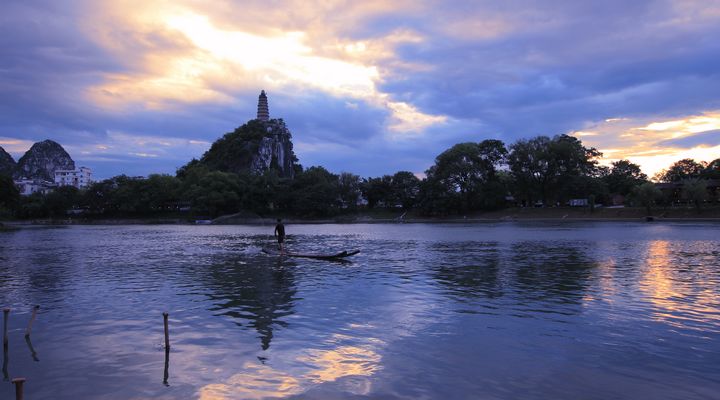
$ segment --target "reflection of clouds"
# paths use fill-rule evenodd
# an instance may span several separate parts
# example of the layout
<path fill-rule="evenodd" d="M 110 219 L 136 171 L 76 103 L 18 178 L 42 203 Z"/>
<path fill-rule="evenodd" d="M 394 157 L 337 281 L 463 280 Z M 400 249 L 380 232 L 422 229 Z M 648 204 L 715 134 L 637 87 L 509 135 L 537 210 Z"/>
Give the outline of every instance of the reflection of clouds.
<path fill-rule="evenodd" d="M 710 288 L 684 276 L 694 272 L 679 268 L 679 260 L 675 259 L 671 246 L 671 242 L 663 240 L 650 241 L 647 253 L 646 266 L 640 279 L 640 287 L 654 307 L 653 313 L 654 319 L 667 323 L 678 328 L 687 329 L 696 329 L 720 331 L 719 295 Z M 697 269 L 697 273 L 703 274 L 705 265 L 701 264 L 694 265 L 690 264 L 684 268 Z M 683 257 L 689 256 L 685 253 Z"/>
<path fill-rule="evenodd" d="M 380 355 L 368 347 L 348 346 L 340 346 L 336 348 L 328 350 L 311 350 L 307 356 L 301 356 L 298 360 L 315 366 L 315 369 L 305 376 L 315 383 L 331 382 L 347 376 L 370 376 L 380 369 Z"/>
<path fill-rule="evenodd" d="M 246 364 L 232 376 L 224 381 L 207 385 L 200 390 L 201 399 L 221 399 L 275 397 L 281 398 L 301 394 L 330 385 L 333 391 L 363 396 L 372 393 L 372 377 L 382 369 L 383 351 L 393 343 L 384 339 L 400 340 L 448 317 L 448 313 L 437 310 L 444 305 L 430 294 L 432 290 L 421 290 L 414 286 L 411 291 L 387 290 L 383 292 L 383 312 L 362 321 L 348 322 L 331 334 L 314 345 L 310 342 L 303 342 L 313 347 L 287 349 L 279 353 L 271 353 L 264 365 L 258 363 Z M 383 327 L 383 340 L 376 336 L 378 327 Z M 276 347 L 284 348 L 281 342 Z"/>
<path fill-rule="evenodd" d="M 204 400 L 237 399 L 237 398 L 248 399 L 256 399 L 270 397 L 287 397 L 302 392 L 302 388 L 298 380 L 286 373 L 261 364 L 246 363 L 243 367 L 243 372 L 231 376 L 226 382 L 207 385 L 201 388 L 199 394 L 199 399 Z"/>
<path fill-rule="evenodd" d="M 252 399 L 270 397 L 282 398 L 305 392 L 314 386 L 352 377 L 356 378 L 352 384 L 342 386 L 346 392 L 366 396 L 371 390 L 371 383 L 365 379 L 381 369 L 380 363 L 381 357 L 376 351 L 373 344 L 367 345 L 341 345 L 328 349 L 311 349 L 294 358 L 294 362 L 304 366 L 296 372 L 277 370 L 268 365 L 251 363 L 246 363 L 241 371 L 222 383 L 214 383 L 200 388 L 200 400 L 213 400 L 242 398 Z M 330 343 L 343 341 L 343 335 L 337 335 L 329 340 Z"/>
<path fill-rule="evenodd" d="M 583 297 L 583 302 L 585 305 L 597 301 L 603 301 L 611 304 L 615 303 L 618 293 L 618 291 L 614 285 L 615 275 L 615 270 L 617 266 L 615 259 L 609 259 L 596 264 L 594 273 L 596 277 L 594 282 L 598 285 L 597 292 L 600 294 L 597 296 L 591 291 L 586 292 Z"/>

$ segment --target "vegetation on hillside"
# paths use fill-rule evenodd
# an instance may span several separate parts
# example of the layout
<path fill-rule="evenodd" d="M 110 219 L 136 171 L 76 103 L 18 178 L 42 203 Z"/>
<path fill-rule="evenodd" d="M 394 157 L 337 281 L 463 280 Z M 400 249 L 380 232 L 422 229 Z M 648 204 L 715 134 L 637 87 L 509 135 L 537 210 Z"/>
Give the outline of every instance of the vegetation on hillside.
<path fill-rule="evenodd" d="M 618 160 L 607 167 L 598 165 L 602 154 L 595 149 L 585 147 L 579 139 L 566 135 L 551 137 L 543 136 L 519 140 L 508 147 L 500 140 L 460 143 L 440 153 L 422 180 L 409 171 L 400 171 L 392 175 L 363 178 L 348 172 L 335 174 L 318 165 L 305 169 L 298 165 L 294 179 L 282 178 L 272 169 L 262 174 L 231 171 L 253 152 L 246 145 L 264 134 L 252 121 L 217 141 L 201 160 L 194 160 L 178 170 L 176 175 L 151 175 L 146 178 L 133 178 L 122 175 L 94 183 L 84 191 L 65 186 L 45 195 L 20 196 L 9 177 L 0 177 L 0 217 L 33 218 L 66 217 L 69 210 L 85 215 L 105 217 L 127 217 L 186 216 L 211 218 L 242 211 L 263 215 L 282 215 L 300 217 L 323 217 L 355 212 L 360 208 L 371 209 L 414 210 L 424 215 L 436 216 L 457 215 L 512 206 L 542 207 L 564 205 L 573 199 L 587 199 L 589 208 L 596 204 L 610 204 L 619 196 L 627 204 L 645 207 L 650 214 L 656 205 L 683 202 L 694 206 L 699 210 L 706 201 L 718 201 L 718 193 L 708 192 L 708 181 L 720 179 L 720 158 L 708 163 L 685 159 L 678 161 L 656 176 L 657 181 L 671 183 L 672 191 L 660 191 L 636 165 L 627 160 Z"/>

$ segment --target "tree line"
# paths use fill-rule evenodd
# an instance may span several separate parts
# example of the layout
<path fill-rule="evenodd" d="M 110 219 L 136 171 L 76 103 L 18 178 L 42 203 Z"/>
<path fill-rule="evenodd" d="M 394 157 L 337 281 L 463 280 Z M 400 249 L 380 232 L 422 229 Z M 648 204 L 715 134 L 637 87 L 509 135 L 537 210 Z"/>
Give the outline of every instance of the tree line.
<path fill-rule="evenodd" d="M 707 189 L 707 182 L 720 179 L 720 159 L 705 163 L 687 159 L 678 161 L 654 177 L 658 182 L 678 183 L 668 198 L 653 184 L 637 165 L 627 160 L 616 161 L 609 166 L 598 165 L 602 155 L 597 149 L 585 147 L 579 139 L 567 134 L 553 137 L 541 136 L 519 140 L 508 146 L 499 140 L 459 143 L 439 154 L 423 179 L 408 171 L 400 171 L 392 175 L 364 178 L 346 171 L 336 175 L 322 167 L 297 168 L 295 179 L 280 178 L 274 170 L 259 174 L 224 172 L 194 160 L 178 170 L 175 176 L 157 174 L 142 178 L 122 175 L 94 183 L 84 190 L 61 186 L 50 193 L 20 196 L 9 177 L 0 176 L 0 216 L 22 218 L 66 217 L 68 210 L 104 217 L 135 217 L 189 215 L 211 218 L 243 211 L 261 215 L 286 215 L 298 217 L 323 217 L 355 212 L 360 208 L 373 209 L 414 210 L 428 216 L 458 215 L 513 206 L 549 206 L 566 205 L 571 199 L 585 199 L 591 208 L 596 204 L 611 204 L 614 196 L 623 196 L 626 203 L 648 207 L 661 201 L 670 202 L 684 200 L 698 204 L 711 199 Z"/>

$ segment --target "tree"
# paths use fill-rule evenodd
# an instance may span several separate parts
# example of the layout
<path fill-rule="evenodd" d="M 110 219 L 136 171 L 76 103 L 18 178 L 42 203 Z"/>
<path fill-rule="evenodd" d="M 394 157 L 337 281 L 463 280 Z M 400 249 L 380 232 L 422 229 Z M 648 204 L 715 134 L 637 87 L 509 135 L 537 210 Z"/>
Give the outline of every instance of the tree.
<path fill-rule="evenodd" d="M 379 205 L 386 206 L 392 205 L 393 200 L 392 197 L 392 177 L 388 175 L 384 175 L 383 177 L 377 178 L 368 178 L 363 180 L 360 185 L 361 192 L 367 201 L 368 203 L 368 208 L 374 208 Z"/>
<path fill-rule="evenodd" d="M 576 178 L 585 176 L 600 177 L 602 171 L 597 165 L 597 159 L 603 155 L 594 148 L 587 148 L 582 145 L 581 141 L 574 137 L 566 135 L 558 135 L 551 139 L 546 136 L 539 136 L 529 140 L 521 139 L 511 145 L 508 157 L 508 164 L 514 177 L 515 196 L 531 203 L 538 198 L 546 204 L 567 200 L 571 196 L 595 194 L 583 192 L 575 184 L 582 181 Z"/>
<path fill-rule="evenodd" d="M 415 206 L 417 203 L 420 190 L 420 180 L 412 173 L 408 171 L 399 171 L 392 176 L 391 183 L 391 197 L 402 206 L 405 211 Z"/>
<path fill-rule="evenodd" d="M 67 211 L 77 206 L 80 200 L 80 194 L 78 188 L 71 186 L 61 186 L 46 195 L 44 199 L 44 207 L 52 217 L 61 217 L 66 215 Z"/>
<path fill-rule="evenodd" d="M 704 179 L 709 179 L 720 180 L 720 157 L 708 163 L 704 171 L 702 172 L 701 177 Z"/>
<path fill-rule="evenodd" d="M 172 211 L 176 209 L 180 200 L 181 182 L 178 178 L 164 174 L 151 174 L 147 179 L 142 182 L 140 195 L 141 197 L 141 206 L 144 212 L 152 213 Z"/>
<path fill-rule="evenodd" d="M 9 216 L 16 211 L 20 202 L 20 194 L 11 177 L 9 176 L 0 174 L 0 217 Z"/>
<path fill-rule="evenodd" d="M 260 175 L 254 174 L 247 172 L 239 174 L 240 186 L 240 207 L 245 210 L 250 210 L 262 214 L 274 208 L 283 209 L 288 209 L 292 199 L 289 195 L 290 189 L 290 181 L 279 177 L 276 171 L 272 170 L 268 170 Z"/>
<path fill-rule="evenodd" d="M 539 199 L 546 203 L 549 196 L 548 186 L 550 185 L 551 175 L 549 160 L 551 157 L 549 151 L 550 138 L 546 136 L 539 136 L 528 140 L 526 139 L 520 139 L 509 147 L 508 162 L 513 178 L 513 185 L 515 197 L 528 203 L 532 204 Z"/>
<path fill-rule="evenodd" d="M 564 203 L 571 198 L 585 198 L 592 194 L 600 194 L 592 187 L 597 186 L 599 191 L 604 191 L 601 183 L 586 179 L 600 176 L 597 167 L 597 159 L 603 155 L 594 148 L 585 148 L 579 139 L 568 135 L 560 135 L 554 137 L 550 144 L 550 169 L 555 175 L 550 182 L 555 194 L 554 200 Z"/>
<path fill-rule="evenodd" d="M 662 195 L 661 191 L 651 182 L 647 182 L 633 188 L 632 193 L 633 198 L 641 204 L 646 208 L 647 215 L 651 215 L 651 211 L 652 207 L 655 203 Z"/>
<path fill-rule="evenodd" d="M 420 182 L 419 199 L 419 205 L 423 213 L 427 215 L 443 216 L 457 211 L 457 206 L 455 193 L 448 191 L 446 187 L 442 185 L 440 181 L 432 179 L 425 179 Z"/>
<path fill-rule="evenodd" d="M 683 192 L 686 198 L 690 201 L 695 205 L 697 211 L 700 212 L 701 207 L 702 203 L 707 197 L 707 181 L 699 179 L 687 179 L 682 181 L 683 187 Z"/>
<path fill-rule="evenodd" d="M 490 193 L 482 193 L 483 189 L 496 191 L 498 187 L 489 184 L 497 182 L 497 169 L 504 160 L 507 152 L 503 143 L 498 140 L 486 140 L 479 143 L 461 143 L 454 146 L 437 156 L 435 163 L 426 173 L 427 179 L 436 182 L 435 188 L 444 188 L 450 196 L 457 198 L 458 211 L 463 212 L 473 210 L 483 203 L 482 197 L 491 198 Z"/>
<path fill-rule="evenodd" d="M 16 214 L 21 218 L 44 218 L 49 216 L 49 212 L 45 205 L 45 198 L 43 194 L 39 192 L 37 192 L 30 195 L 21 197 L 19 208 Z"/>
<path fill-rule="evenodd" d="M 603 177 L 603 179 L 607 185 L 609 192 L 614 194 L 617 193 L 626 196 L 631 192 L 634 187 L 639 185 L 648 181 L 647 175 L 642 172 L 639 165 L 633 163 L 628 160 L 620 160 L 612 163 L 611 171 Z"/>
<path fill-rule="evenodd" d="M 343 208 L 354 210 L 357 208 L 357 204 L 361 194 L 360 189 L 360 176 L 349 173 L 343 171 L 339 177 L 339 196 Z"/>
<path fill-rule="evenodd" d="M 240 203 L 240 181 L 236 174 L 217 171 L 207 172 L 207 169 L 196 169 L 190 173 L 183 183 L 183 189 L 184 195 L 191 203 L 192 208 L 195 212 L 215 217 L 222 214 L 230 214 L 238 211 Z"/>
<path fill-rule="evenodd" d="M 679 182 L 686 179 L 693 178 L 699 178 L 705 170 L 705 166 L 704 163 L 699 163 L 690 158 L 680 160 L 672 164 L 667 170 L 663 170 L 655 176 L 655 179 L 661 182 Z"/>
<path fill-rule="evenodd" d="M 293 200 L 291 211 L 306 216 L 324 216 L 333 214 L 339 208 L 340 196 L 339 177 L 331 173 L 322 167 L 314 166 L 305 170 L 293 180 L 291 187 L 291 196 Z"/>

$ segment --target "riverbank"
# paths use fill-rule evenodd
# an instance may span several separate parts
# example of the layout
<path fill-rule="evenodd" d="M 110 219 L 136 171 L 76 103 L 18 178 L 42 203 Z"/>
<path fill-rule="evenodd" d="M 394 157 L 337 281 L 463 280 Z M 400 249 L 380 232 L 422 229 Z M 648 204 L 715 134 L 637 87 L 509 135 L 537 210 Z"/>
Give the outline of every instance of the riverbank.
<path fill-rule="evenodd" d="M 278 217 L 289 224 L 366 223 L 473 223 L 513 221 L 548 221 L 552 222 L 575 221 L 648 221 L 646 209 L 625 207 L 615 208 L 598 208 L 591 211 L 585 208 L 559 207 L 557 208 L 511 208 L 500 210 L 442 217 L 429 217 L 421 215 L 415 211 L 403 212 L 399 210 L 370 210 L 331 217 L 319 218 L 303 218 L 284 215 L 261 216 L 249 213 L 241 213 L 219 217 L 212 220 L 208 219 L 182 218 L 175 217 L 169 218 L 83 218 L 75 217 L 60 219 L 45 219 L 6 221 L 0 225 L 0 229 L 11 229 L 15 227 L 31 225 L 201 225 L 272 225 Z M 720 207 L 709 207 L 697 212 L 695 208 L 677 207 L 652 210 L 650 221 L 697 221 L 720 222 Z"/>

